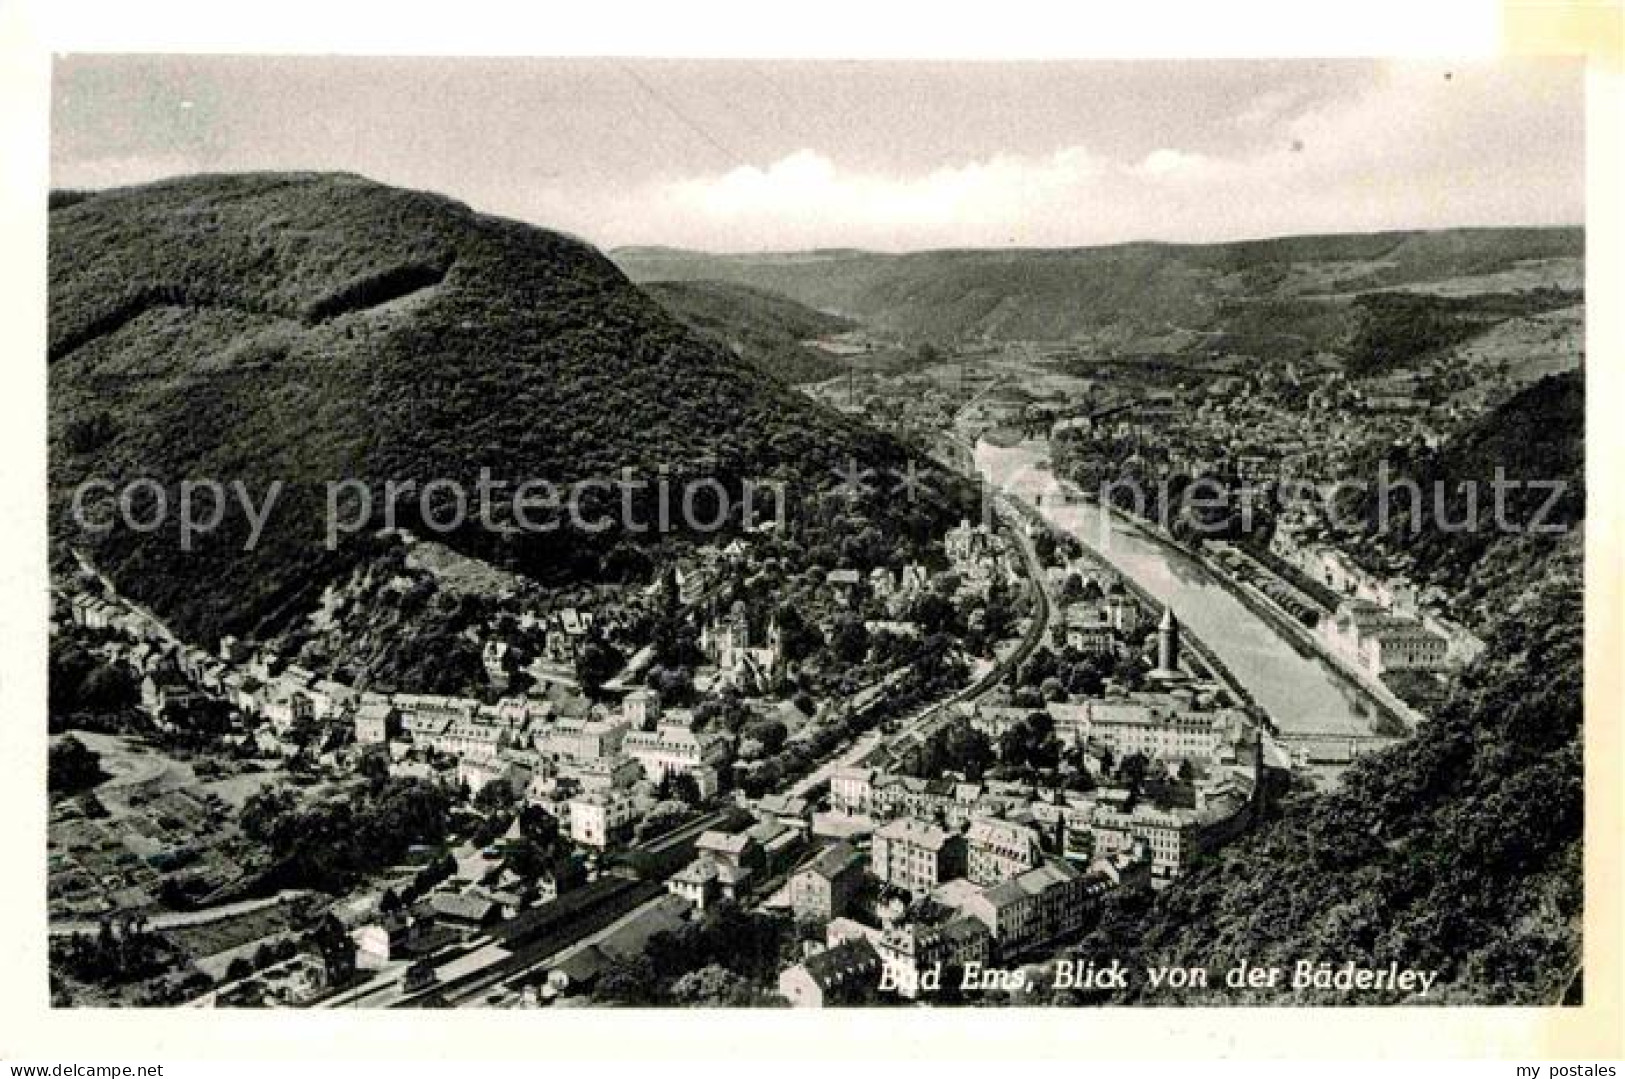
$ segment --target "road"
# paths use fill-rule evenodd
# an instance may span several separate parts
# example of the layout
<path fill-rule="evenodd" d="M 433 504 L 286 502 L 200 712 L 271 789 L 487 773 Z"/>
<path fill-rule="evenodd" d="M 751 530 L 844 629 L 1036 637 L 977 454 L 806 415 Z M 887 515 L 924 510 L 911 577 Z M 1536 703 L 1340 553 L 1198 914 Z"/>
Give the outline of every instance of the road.
<path fill-rule="evenodd" d="M 314 893 L 303 890 L 287 890 L 270 897 L 242 901 L 198 911 L 160 913 L 143 920 L 146 928 L 153 931 L 182 928 L 203 925 L 227 918 L 264 909 Z M 48 928 L 51 936 L 69 936 L 75 933 L 97 933 L 101 924 L 96 921 L 53 921 Z"/>

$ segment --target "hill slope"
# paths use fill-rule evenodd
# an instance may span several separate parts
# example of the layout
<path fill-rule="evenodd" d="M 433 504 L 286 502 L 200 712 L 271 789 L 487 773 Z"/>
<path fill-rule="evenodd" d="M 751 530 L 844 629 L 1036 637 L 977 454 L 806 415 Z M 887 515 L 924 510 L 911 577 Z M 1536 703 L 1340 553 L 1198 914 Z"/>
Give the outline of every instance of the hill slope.
<path fill-rule="evenodd" d="M 1576 370 L 1538 380 L 1438 448 L 1390 447 L 1374 450 L 1364 474 L 1373 477 L 1371 484 L 1350 490 L 1342 502 L 1340 518 L 1363 526 L 1353 545 L 1366 548 L 1371 564 L 1400 561 L 1417 581 L 1444 587 L 1467 618 L 1486 625 L 1510 594 L 1525 589 L 1543 561 L 1562 545 L 1568 532 L 1582 526 L 1585 514 L 1584 371 Z M 1397 492 L 1386 509 L 1378 495 L 1378 468 L 1384 463 L 1393 477 L 1411 480 L 1424 495 L 1422 502 Z M 1497 528 L 1493 481 L 1498 469 L 1509 486 L 1502 498 L 1502 517 L 1513 528 Z M 1430 527 L 1440 519 L 1453 525 L 1479 521 L 1484 527 Z"/>
<path fill-rule="evenodd" d="M 822 381 L 842 373 L 843 367 L 833 356 L 809 345 L 807 341 L 853 329 L 854 322 L 810 308 L 778 294 L 736 283 L 709 281 L 651 282 L 643 289 L 689 327 L 718 339 L 767 372 L 791 384 Z"/>
<path fill-rule="evenodd" d="M 660 248 L 627 248 L 611 255 L 635 282 L 719 279 L 771 289 L 804 304 L 850 316 L 880 330 L 941 341 L 963 338 L 1065 340 L 1112 330 L 1133 348 L 1135 338 L 1180 334 L 1174 350 L 1204 351 L 1211 348 L 1308 353 L 1337 343 L 1356 329 L 1360 312 L 1349 310 L 1352 295 L 1371 290 L 1465 281 L 1470 292 L 1502 293 L 1554 284 L 1574 293 L 1580 288 L 1583 233 L 1577 229 L 1488 229 L 1300 237 L 1208 245 L 1138 243 L 1098 248 L 934 251 L 894 255 L 844 251 L 749 255 L 714 255 Z"/>
<path fill-rule="evenodd" d="M 512 485 L 535 478 L 561 484 L 596 476 L 712 475 L 736 490 L 743 478 L 777 478 L 803 503 L 834 483 L 834 468 L 852 458 L 879 470 L 903 461 L 898 444 L 818 406 L 670 317 L 593 248 L 571 238 L 479 214 L 451 200 L 338 175 L 244 175 L 191 178 L 64 199 L 50 215 L 50 461 L 54 549 L 83 548 L 126 590 L 192 636 L 247 631 L 309 600 L 361 552 L 354 543 L 325 549 L 326 483 L 354 477 L 373 485 L 376 524 L 384 479 L 459 482 L 472 500 L 481 469 Z M 454 547 L 545 580 L 591 576 L 618 538 L 649 544 L 649 537 L 583 536 L 565 529 L 511 536 L 472 523 L 445 538 Z M 123 484 L 149 476 L 166 492 L 170 521 L 154 532 L 82 530 L 69 514 L 72 492 L 88 477 Z M 173 522 L 178 482 L 189 477 L 242 483 L 259 506 L 274 482 L 285 484 L 258 542 L 246 550 L 251 524 L 234 500 L 220 528 L 183 551 Z M 920 515 L 959 513 L 928 506 L 893 509 L 877 496 L 852 511 L 888 529 L 920 526 Z M 402 501 L 398 525 L 419 529 L 414 495 Z M 594 517 L 619 505 L 613 493 L 591 497 Z M 145 520 L 157 496 L 149 489 L 131 503 Z M 443 521 L 454 508 L 438 498 L 429 507 Z"/>

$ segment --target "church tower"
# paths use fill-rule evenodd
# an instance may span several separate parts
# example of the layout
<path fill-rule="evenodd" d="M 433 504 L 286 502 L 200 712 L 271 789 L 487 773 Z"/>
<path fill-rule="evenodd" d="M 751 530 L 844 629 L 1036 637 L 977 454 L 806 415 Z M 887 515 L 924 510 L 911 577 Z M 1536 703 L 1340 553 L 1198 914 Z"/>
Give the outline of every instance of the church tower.
<path fill-rule="evenodd" d="M 1173 675 L 1178 673 L 1179 645 L 1179 623 L 1170 606 L 1165 606 L 1163 615 L 1158 631 L 1158 658 L 1157 673 L 1161 675 Z"/>

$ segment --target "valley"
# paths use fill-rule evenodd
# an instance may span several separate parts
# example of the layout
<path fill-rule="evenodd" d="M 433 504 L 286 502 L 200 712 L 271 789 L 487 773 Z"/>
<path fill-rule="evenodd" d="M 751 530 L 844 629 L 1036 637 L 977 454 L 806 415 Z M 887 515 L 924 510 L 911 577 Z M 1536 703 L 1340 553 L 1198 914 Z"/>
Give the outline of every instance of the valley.
<path fill-rule="evenodd" d="M 1331 924 L 1278 912 L 1280 961 L 1311 945 L 1353 949 L 1369 966 L 1439 913 L 1464 877 L 1500 905 L 1417 947 L 1451 999 L 1545 1000 L 1566 977 L 1577 850 L 1577 630 L 1567 596 L 1583 517 L 1583 235 L 1576 230 L 1467 230 L 1079 249 L 711 255 L 668 249 L 613 250 L 353 176 L 260 174 L 182 179 L 59 200 L 51 215 L 52 825 L 53 996 L 61 1003 L 416 1007 L 913 1002 L 929 962 L 1029 971 L 970 990 L 963 1003 L 1101 1003 L 1087 988 L 1046 977 L 1079 948 L 1201 965 L 1198 940 L 1228 949 L 1265 888 L 1350 889 Z M 182 546 L 153 528 L 88 528 L 76 512 L 87 481 L 163 503 L 206 476 L 287 487 L 255 528 L 220 520 Z M 1520 482 L 1564 481 L 1553 532 L 1433 528 L 1421 499 L 1395 519 L 1377 481 L 1392 474 L 1446 492 L 1489 480 L 1495 463 Z M 1540 844 L 1475 822 L 1462 865 L 1444 838 L 1491 804 Z M 842 962 L 886 970 L 886 988 L 844 998 L 827 971 Z M 547 496 L 467 509 L 494 474 Z M 1540 820 L 1504 807 L 1535 775 L 1557 800 Z M 1531 909 L 1528 952 L 1507 924 Z M 1391 901 L 1400 913 L 1389 930 L 1368 909 Z"/>

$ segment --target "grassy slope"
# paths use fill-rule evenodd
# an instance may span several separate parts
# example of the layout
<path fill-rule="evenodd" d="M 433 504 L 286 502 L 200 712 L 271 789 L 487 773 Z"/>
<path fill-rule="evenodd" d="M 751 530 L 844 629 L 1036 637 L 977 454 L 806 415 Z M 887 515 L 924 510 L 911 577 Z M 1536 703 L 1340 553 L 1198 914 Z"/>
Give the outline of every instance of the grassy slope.
<path fill-rule="evenodd" d="M 353 555 L 323 551 L 324 483 L 335 478 L 459 479 L 471 490 L 483 465 L 497 478 L 567 480 L 634 469 L 711 470 L 719 475 L 783 477 L 798 496 L 832 483 L 832 468 L 852 455 L 879 468 L 902 460 L 897 444 L 828 412 L 674 320 L 585 243 L 518 223 L 486 217 L 439 196 L 392 189 L 351 176 L 278 174 L 193 178 L 95 194 L 52 211 L 50 245 L 50 467 L 57 555 L 69 544 L 87 547 L 121 585 L 195 635 L 248 630 L 282 605 L 303 603 Z M 190 553 L 179 550 L 175 533 L 84 535 L 66 518 L 66 499 L 90 475 L 121 481 L 150 475 L 170 485 L 187 476 L 244 480 L 259 499 L 272 479 L 289 484 L 257 549 L 241 551 L 247 529 L 240 511 Z M 572 543 L 559 533 L 509 543 L 473 529 L 452 544 L 547 578 L 591 573 L 605 540 Z M 875 519 L 893 513 L 876 498 Z"/>

